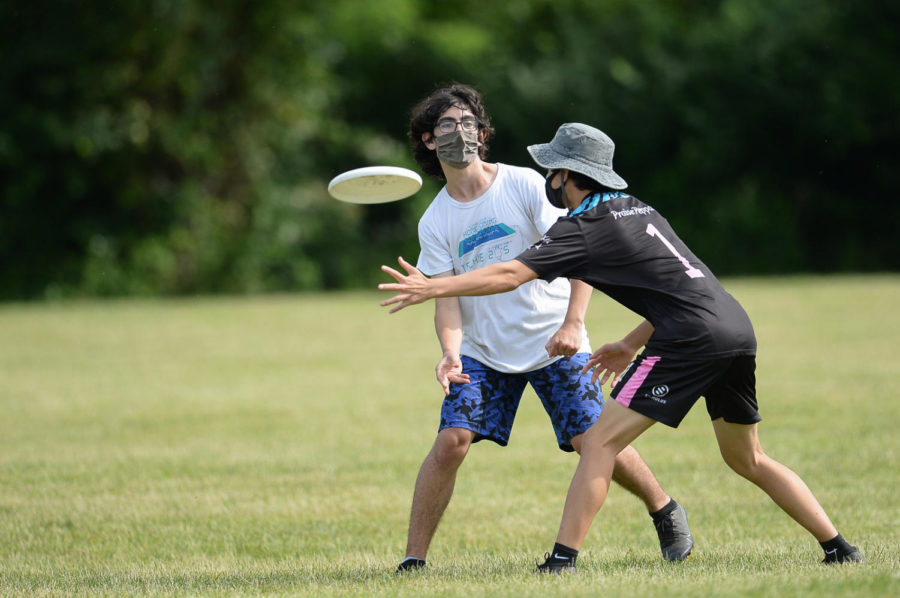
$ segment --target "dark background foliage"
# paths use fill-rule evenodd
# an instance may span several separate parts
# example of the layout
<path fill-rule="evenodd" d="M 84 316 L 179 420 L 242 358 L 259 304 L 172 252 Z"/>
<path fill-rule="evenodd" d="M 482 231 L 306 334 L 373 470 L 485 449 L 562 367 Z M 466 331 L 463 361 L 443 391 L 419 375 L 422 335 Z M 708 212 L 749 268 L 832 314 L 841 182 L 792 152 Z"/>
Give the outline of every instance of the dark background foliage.
<path fill-rule="evenodd" d="M 0 5 L 0 298 L 261 292 L 355 288 L 381 279 L 377 266 L 401 254 L 416 258 L 416 221 L 439 186 L 431 180 L 413 199 L 376 206 L 355 206 L 333 201 L 325 191 L 329 179 L 344 170 L 378 163 L 414 167 L 404 138 L 410 108 L 437 85 L 459 80 L 481 89 L 497 130 L 490 157 L 497 161 L 532 166 L 524 146 L 549 140 L 561 122 L 583 121 L 607 131 L 617 143 L 615 164 L 633 193 L 662 211 L 696 253 L 720 274 L 897 270 L 900 266 L 897 201 L 900 90 L 897 3 L 886 0 L 642 0 L 522 0 L 434 3 L 423 0 L 256 2 L 245 0 L 137 0 L 127 2 L 45 0 Z"/>

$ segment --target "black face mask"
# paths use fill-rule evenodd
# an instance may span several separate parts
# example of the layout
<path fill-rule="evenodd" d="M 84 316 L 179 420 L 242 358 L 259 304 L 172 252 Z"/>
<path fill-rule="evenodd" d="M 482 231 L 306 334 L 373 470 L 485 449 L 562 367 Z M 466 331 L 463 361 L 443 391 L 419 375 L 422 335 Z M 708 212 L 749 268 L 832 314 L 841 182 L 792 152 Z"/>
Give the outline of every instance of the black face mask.
<path fill-rule="evenodd" d="M 569 210 L 564 201 L 564 194 L 565 181 L 563 180 L 560 187 L 555 189 L 551 187 L 551 182 L 557 173 L 559 171 L 552 171 L 546 179 L 545 186 L 545 193 L 551 205 L 557 208 Z"/>

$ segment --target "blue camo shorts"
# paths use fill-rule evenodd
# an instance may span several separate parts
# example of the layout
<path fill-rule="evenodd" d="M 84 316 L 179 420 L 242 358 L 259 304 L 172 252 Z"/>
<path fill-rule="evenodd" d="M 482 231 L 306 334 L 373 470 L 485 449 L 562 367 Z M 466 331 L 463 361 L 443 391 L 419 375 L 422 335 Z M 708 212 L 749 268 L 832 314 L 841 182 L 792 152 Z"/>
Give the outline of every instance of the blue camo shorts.
<path fill-rule="evenodd" d="M 443 402 L 439 431 L 451 427 L 468 429 L 475 433 L 474 442 L 484 439 L 491 440 L 502 446 L 507 446 L 514 420 L 526 383 L 530 383 L 552 421 L 560 450 L 572 452 L 571 438 L 585 432 L 600 415 L 603 405 L 602 387 L 590 381 L 591 374 L 582 375 L 580 371 L 589 358 L 589 353 L 580 353 L 570 357 L 564 357 L 542 368 L 525 373 L 513 374 L 499 372 L 470 357 L 462 356 L 463 372 L 470 376 L 469 384 L 450 384 L 450 393 Z"/>

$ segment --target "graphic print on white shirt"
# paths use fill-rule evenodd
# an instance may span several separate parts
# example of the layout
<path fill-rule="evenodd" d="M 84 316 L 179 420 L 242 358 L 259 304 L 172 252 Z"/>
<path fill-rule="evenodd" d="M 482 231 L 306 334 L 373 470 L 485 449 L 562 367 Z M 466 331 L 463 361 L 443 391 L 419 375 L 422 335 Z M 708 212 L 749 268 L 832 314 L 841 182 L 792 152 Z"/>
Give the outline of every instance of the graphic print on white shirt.
<path fill-rule="evenodd" d="M 462 261 L 459 273 L 464 273 L 479 267 L 508 260 L 511 253 L 510 245 L 511 241 L 509 237 L 516 234 L 516 230 L 506 223 L 498 222 L 497 218 L 482 219 L 463 233 L 463 238 L 459 243 L 458 255 Z M 469 259 L 465 259 L 468 254 Z"/>

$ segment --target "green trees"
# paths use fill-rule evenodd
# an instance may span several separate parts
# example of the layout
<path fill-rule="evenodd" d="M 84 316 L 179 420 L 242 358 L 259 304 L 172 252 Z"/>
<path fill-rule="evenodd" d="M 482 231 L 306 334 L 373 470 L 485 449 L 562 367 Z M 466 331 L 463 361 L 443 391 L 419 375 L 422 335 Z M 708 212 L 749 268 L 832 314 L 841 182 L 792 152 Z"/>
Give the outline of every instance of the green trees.
<path fill-rule="evenodd" d="M 343 205 L 326 196 L 328 179 L 347 168 L 383 163 L 413 167 L 404 138 L 409 108 L 436 85 L 458 79 L 481 88 L 498 131 L 490 150 L 494 160 L 530 165 L 524 146 L 548 139 L 561 122 L 580 120 L 601 127 L 617 141 L 616 165 L 637 195 L 662 210 L 703 259 L 721 273 L 897 269 L 900 265 L 897 237 L 898 206 L 888 198 L 898 182 L 900 84 L 893 75 L 899 53 L 894 28 L 899 12 L 894 3 L 795 0 L 675 2 L 665 0 L 457 2 L 450 8 L 421 0 L 311 0 L 283 3 L 142 0 L 128 3 L 42 2 L 0 7 L 0 299 L 64 295 L 171 294 L 341 288 L 372 284 L 379 264 L 399 254 L 416 255 L 415 222 L 439 185 L 431 181 L 413 200 L 371 207 Z"/>

